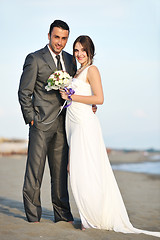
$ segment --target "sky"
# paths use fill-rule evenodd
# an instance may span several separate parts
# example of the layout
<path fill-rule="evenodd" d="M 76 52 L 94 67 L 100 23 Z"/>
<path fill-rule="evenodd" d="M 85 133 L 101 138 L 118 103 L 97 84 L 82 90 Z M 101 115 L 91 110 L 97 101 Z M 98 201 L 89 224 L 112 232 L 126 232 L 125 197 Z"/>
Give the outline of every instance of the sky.
<path fill-rule="evenodd" d="M 48 33 L 50 24 L 56 19 L 60 19 L 67 22 L 71 30 L 69 39 L 67 44 L 65 50 L 72 53 L 72 46 L 75 39 L 80 35 L 89 35 L 95 44 L 96 52 L 94 63 L 99 69 L 101 76 L 105 100 L 103 105 L 98 106 L 97 114 L 101 124 L 105 144 L 107 148 L 146 149 L 151 148 L 160 149 L 160 0 L 83 0 L 79 1 L 71 0 L 63 0 L 59 1 L 49 0 L 0 0 L 0 29 L 1 33 L 0 76 L 0 137 L 13 138 L 28 139 L 28 125 L 25 125 L 21 112 L 17 94 L 20 78 L 22 71 L 25 58 L 28 53 L 33 52 L 45 46 L 48 42 Z"/>

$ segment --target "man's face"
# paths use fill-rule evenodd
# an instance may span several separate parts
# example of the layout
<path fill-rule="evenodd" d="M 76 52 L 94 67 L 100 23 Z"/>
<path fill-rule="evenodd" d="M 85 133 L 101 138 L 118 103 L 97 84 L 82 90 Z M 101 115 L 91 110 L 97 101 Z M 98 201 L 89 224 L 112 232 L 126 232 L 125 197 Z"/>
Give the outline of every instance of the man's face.
<path fill-rule="evenodd" d="M 60 53 L 65 46 L 67 42 L 69 36 L 69 32 L 68 30 L 64 30 L 58 27 L 54 27 L 51 33 L 51 37 L 49 33 L 48 32 L 49 45 L 53 52 L 57 55 Z"/>

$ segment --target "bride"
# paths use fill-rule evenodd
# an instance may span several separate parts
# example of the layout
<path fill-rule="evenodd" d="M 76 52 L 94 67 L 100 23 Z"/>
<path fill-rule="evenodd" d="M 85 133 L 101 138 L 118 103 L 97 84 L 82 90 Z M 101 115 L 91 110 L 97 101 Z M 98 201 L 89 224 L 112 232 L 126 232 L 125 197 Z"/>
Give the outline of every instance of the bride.
<path fill-rule="evenodd" d="M 95 49 L 94 45 L 90 37 L 86 36 L 79 36 L 75 41 L 73 45 L 73 52 L 74 60 L 80 63 L 81 67 L 77 72 L 72 82 L 72 86 L 75 90 L 75 94 L 71 96 L 72 100 L 72 104 L 67 108 L 66 119 L 66 131 L 68 143 L 70 150 L 69 171 L 72 191 L 78 208 L 82 224 L 82 229 L 89 228 L 93 228 L 109 230 L 113 230 L 117 232 L 128 233 L 142 233 L 155 236 L 160 237 L 160 233 L 147 231 L 134 228 L 130 222 L 123 200 L 116 181 L 107 155 L 98 118 L 92 111 L 92 104 L 103 104 L 104 98 L 100 74 L 96 66 L 92 65 Z M 61 96 L 64 100 L 68 100 L 68 96 L 66 92 L 60 90 Z"/>

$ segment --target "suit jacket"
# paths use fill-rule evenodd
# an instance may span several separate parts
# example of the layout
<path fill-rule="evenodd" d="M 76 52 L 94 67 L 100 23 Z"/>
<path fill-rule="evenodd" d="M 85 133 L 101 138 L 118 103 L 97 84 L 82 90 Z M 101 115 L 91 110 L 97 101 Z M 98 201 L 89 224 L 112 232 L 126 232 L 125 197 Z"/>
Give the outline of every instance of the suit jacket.
<path fill-rule="evenodd" d="M 26 124 L 30 123 L 33 119 L 36 127 L 44 131 L 48 130 L 51 126 L 51 124 L 47 125 L 43 124 L 43 123 L 52 121 L 55 118 L 59 111 L 61 106 L 64 102 L 61 97 L 59 91 L 56 90 L 46 91 L 45 87 L 47 84 L 47 80 L 52 73 L 56 70 L 56 66 L 54 61 L 50 53 L 47 44 L 44 48 L 32 53 L 27 56 L 23 68 L 23 72 L 21 76 L 19 88 L 18 93 L 19 100 L 24 119 Z M 73 63 L 73 57 L 68 53 L 62 50 L 62 54 L 66 70 L 73 77 L 76 71 L 76 67 Z"/>

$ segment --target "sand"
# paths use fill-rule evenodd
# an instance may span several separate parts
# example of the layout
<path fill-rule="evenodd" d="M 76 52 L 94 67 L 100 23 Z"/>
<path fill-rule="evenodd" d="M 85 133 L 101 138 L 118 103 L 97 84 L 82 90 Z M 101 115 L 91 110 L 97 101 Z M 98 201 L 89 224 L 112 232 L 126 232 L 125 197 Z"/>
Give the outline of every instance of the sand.
<path fill-rule="evenodd" d="M 36 240 L 40 239 L 47 240 L 130 240 L 134 239 L 143 240 L 160 239 L 155 237 L 142 234 L 128 234 L 116 233 L 112 231 L 109 231 L 90 229 L 83 231 L 80 230 L 80 221 L 78 211 L 76 206 L 69 185 L 70 200 L 72 212 L 75 219 L 75 225 L 65 222 L 53 223 L 53 214 L 50 196 L 50 184 L 48 164 L 46 164 L 42 187 L 42 203 L 43 211 L 42 218 L 40 223 L 28 223 L 25 216 L 22 199 L 22 189 L 24 174 L 26 160 L 26 156 L 16 155 L 11 156 L 1 156 L 0 159 L 0 233 L 0 240 Z M 135 227 L 152 231 L 160 231 L 160 176 L 118 171 L 114 171 L 122 195 L 130 218 L 130 220 Z M 125 153 L 121 152 L 112 152 L 110 155 L 110 159 L 113 163 L 128 162 L 134 162 L 143 160 L 147 160 L 144 153 Z"/>

